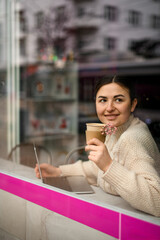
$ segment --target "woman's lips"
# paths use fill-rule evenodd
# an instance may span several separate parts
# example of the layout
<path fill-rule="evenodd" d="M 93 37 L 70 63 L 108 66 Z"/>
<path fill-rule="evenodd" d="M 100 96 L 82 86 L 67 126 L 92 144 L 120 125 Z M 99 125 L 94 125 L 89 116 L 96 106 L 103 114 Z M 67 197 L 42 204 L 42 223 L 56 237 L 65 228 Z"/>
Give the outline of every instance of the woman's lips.
<path fill-rule="evenodd" d="M 115 120 L 116 119 L 118 115 L 105 115 L 105 117 L 109 120 Z"/>

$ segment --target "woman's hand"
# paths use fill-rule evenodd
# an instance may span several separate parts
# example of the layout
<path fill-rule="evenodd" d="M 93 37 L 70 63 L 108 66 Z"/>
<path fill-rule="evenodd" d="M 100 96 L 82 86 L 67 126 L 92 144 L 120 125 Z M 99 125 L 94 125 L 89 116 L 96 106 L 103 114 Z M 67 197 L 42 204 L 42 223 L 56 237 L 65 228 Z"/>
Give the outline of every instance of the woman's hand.
<path fill-rule="evenodd" d="M 58 168 L 46 163 L 42 163 L 41 165 L 40 163 L 40 168 L 42 173 L 42 177 L 59 177 L 61 175 L 61 171 L 60 168 Z M 38 165 L 37 163 L 35 169 L 36 177 L 39 178 L 40 178 L 39 167 L 38 169 Z"/>
<path fill-rule="evenodd" d="M 112 160 L 104 143 L 97 139 L 98 138 L 94 138 L 87 142 L 87 146 L 85 147 L 85 151 L 90 151 L 88 157 L 88 159 L 94 162 L 102 171 L 106 172 L 110 165 L 111 165 L 112 161 Z"/>

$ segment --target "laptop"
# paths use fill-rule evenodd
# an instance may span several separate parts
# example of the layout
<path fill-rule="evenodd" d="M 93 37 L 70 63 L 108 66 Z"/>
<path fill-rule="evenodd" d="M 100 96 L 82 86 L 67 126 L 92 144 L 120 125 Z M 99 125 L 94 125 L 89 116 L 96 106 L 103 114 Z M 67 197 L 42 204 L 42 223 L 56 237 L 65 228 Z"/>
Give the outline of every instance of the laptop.
<path fill-rule="evenodd" d="M 90 194 L 95 192 L 89 184 L 84 176 L 71 176 L 63 177 L 65 176 L 59 177 L 48 177 L 42 178 L 42 173 L 40 167 L 40 165 L 37 153 L 35 144 L 33 144 L 34 148 L 35 155 L 39 170 L 40 176 L 40 180 L 41 178 L 42 183 L 47 184 L 54 187 L 62 189 L 67 191 L 72 192 L 79 194 Z"/>

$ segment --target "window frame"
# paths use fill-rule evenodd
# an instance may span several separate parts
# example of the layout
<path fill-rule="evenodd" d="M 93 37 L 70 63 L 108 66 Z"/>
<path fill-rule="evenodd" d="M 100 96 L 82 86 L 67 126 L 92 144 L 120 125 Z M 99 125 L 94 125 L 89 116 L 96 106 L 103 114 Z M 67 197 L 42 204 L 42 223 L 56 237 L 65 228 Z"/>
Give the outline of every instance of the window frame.
<path fill-rule="evenodd" d="M 106 37 L 104 39 L 104 49 L 110 51 L 116 50 L 117 46 L 117 38 L 110 36 Z"/>
<path fill-rule="evenodd" d="M 129 10 L 128 13 L 128 22 L 131 26 L 136 27 L 138 27 L 142 25 L 142 13 L 140 11 L 134 10 Z"/>
<path fill-rule="evenodd" d="M 110 22 L 116 22 L 118 19 L 118 8 L 115 6 L 109 5 L 105 5 L 104 8 L 104 19 Z"/>

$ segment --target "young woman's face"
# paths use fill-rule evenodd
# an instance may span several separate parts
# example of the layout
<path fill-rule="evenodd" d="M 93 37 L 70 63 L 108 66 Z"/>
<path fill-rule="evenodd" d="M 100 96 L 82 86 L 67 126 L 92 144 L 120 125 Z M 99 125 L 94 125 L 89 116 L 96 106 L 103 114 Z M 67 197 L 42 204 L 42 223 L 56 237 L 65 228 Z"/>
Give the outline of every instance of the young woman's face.
<path fill-rule="evenodd" d="M 98 90 L 96 97 L 96 109 L 98 117 L 101 122 L 106 124 L 110 123 L 113 126 L 117 127 L 125 123 L 128 119 L 130 115 L 134 110 L 138 101 L 135 98 L 132 104 L 131 103 L 129 92 L 127 88 L 122 87 L 116 83 L 111 83 L 103 86 Z"/>

